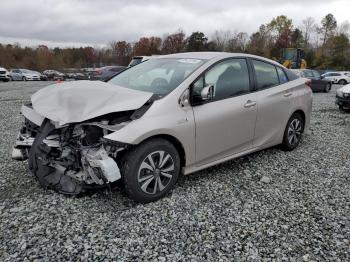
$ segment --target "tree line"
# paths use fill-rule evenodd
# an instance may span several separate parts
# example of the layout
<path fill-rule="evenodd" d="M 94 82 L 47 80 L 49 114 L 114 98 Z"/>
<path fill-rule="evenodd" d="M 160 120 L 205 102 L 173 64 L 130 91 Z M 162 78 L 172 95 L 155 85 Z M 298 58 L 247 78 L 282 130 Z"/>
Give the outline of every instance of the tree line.
<path fill-rule="evenodd" d="M 133 43 L 125 41 L 112 41 L 104 48 L 83 47 L 77 48 L 52 48 L 42 45 L 35 48 L 27 47 L 22 47 L 18 44 L 0 44 L 0 65 L 7 68 L 28 68 L 37 70 L 94 67 L 109 65 L 127 65 L 133 56 L 144 55 L 154 55 L 196 51 L 217 51 L 251 53 L 280 61 L 283 48 L 304 48 L 308 67 L 319 69 L 350 70 L 350 46 L 349 41 L 350 23 L 346 21 L 339 25 L 333 14 L 327 14 L 318 24 L 313 17 L 309 17 L 303 20 L 301 25 L 294 25 L 292 20 L 284 15 L 277 16 L 268 23 L 261 25 L 258 30 L 250 35 L 246 32 L 217 30 L 209 37 L 202 32 L 194 32 L 188 36 L 181 30 L 164 36 L 141 37 L 138 41 Z"/>

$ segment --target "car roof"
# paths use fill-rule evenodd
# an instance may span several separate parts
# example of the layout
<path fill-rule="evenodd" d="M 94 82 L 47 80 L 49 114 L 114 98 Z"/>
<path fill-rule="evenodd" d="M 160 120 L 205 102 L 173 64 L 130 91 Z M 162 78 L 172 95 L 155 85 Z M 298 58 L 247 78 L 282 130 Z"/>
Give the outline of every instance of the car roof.
<path fill-rule="evenodd" d="M 254 55 L 243 53 L 238 53 L 218 52 L 188 52 L 184 53 L 180 53 L 165 55 L 154 57 L 155 59 L 160 58 L 168 58 L 189 59 L 201 59 L 210 60 L 218 58 L 222 58 L 222 59 L 226 58 L 235 57 L 247 57 L 265 60 L 269 62 L 277 65 L 283 67 L 280 63 L 264 57 Z"/>

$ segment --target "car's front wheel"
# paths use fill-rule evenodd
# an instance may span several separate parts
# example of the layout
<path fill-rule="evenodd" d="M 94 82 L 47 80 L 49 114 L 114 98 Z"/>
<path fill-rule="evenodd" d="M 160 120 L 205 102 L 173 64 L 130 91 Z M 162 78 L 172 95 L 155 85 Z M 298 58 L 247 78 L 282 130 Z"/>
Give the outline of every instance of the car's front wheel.
<path fill-rule="evenodd" d="M 282 148 L 287 151 L 290 151 L 294 149 L 299 145 L 304 129 L 304 120 L 302 116 L 298 113 L 294 113 L 291 117 L 288 122 L 285 130 L 282 144 Z"/>
<path fill-rule="evenodd" d="M 163 197 L 172 189 L 178 178 L 180 171 L 180 157 L 174 145 L 165 139 L 155 138 L 144 142 L 138 146 L 126 153 L 123 159 L 121 171 L 125 190 L 129 197 L 135 201 L 145 203 L 155 201 Z"/>

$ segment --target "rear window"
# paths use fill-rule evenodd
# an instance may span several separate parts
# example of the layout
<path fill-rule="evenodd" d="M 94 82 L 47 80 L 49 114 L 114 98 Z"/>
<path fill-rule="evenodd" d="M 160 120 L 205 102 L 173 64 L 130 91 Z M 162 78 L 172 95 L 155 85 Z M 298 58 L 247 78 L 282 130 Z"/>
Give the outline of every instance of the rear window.
<path fill-rule="evenodd" d="M 257 81 L 257 86 L 258 90 L 267 88 L 279 85 L 280 84 L 279 79 L 276 68 L 274 65 L 260 61 L 256 60 L 252 60 L 253 65 L 255 70 Z"/>

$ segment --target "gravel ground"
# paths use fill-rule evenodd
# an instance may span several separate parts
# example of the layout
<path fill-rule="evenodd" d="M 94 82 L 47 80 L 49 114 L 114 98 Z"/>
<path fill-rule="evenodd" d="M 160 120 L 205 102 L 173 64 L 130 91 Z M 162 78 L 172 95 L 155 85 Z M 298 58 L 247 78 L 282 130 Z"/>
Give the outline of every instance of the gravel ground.
<path fill-rule="evenodd" d="M 269 149 L 216 166 L 181 178 L 171 195 L 157 202 L 144 205 L 132 202 L 118 189 L 98 191 L 79 198 L 68 197 L 42 189 L 34 179 L 26 174 L 25 163 L 12 161 L 9 153 L 21 122 L 19 111 L 23 101 L 29 100 L 29 95 L 48 83 L 13 83 L 0 83 L 0 261 L 98 260 L 138 260 L 181 261 L 185 260 L 202 261 L 234 260 L 265 261 L 305 261 L 309 260 L 350 261 L 350 114 L 340 113 L 334 102 L 335 92 L 314 94 L 314 107 L 310 132 L 305 136 L 301 146 L 292 152 L 283 152 L 276 148 Z"/>

